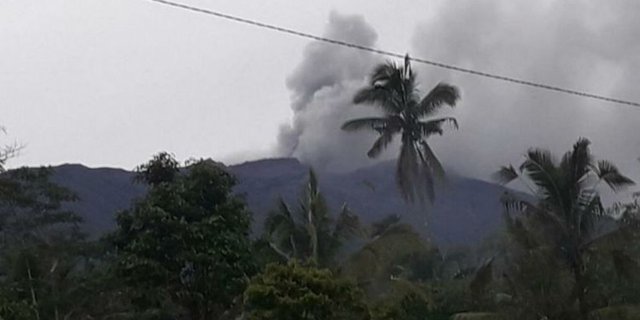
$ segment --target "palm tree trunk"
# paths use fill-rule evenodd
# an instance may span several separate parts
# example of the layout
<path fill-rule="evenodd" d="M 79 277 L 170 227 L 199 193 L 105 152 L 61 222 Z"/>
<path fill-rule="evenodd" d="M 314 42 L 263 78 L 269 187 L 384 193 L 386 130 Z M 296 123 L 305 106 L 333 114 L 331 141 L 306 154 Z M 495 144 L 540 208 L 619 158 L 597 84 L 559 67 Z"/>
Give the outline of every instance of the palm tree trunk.
<path fill-rule="evenodd" d="M 318 264 L 318 239 L 317 232 L 315 224 L 314 213 L 314 209 L 316 194 L 317 190 L 314 190 L 314 186 L 311 186 L 309 193 L 308 205 L 307 220 L 307 227 L 310 239 L 311 245 L 311 260 Z"/>
<path fill-rule="evenodd" d="M 313 221 L 311 219 L 308 224 L 308 230 L 311 242 L 311 259 L 316 263 L 318 263 L 318 242 L 317 231 Z M 311 216 L 311 211 L 310 214 Z"/>
<path fill-rule="evenodd" d="M 291 246 L 292 252 L 292 257 L 297 257 L 297 249 L 293 235 L 292 235 L 290 236 L 289 237 L 289 241 Z"/>
<path fill-rule="evenodd" d="M 587 320 L 588 316 L 588 310 L 587 305 L 585 300 L 586 286 L 586 281 L 584 273 L 584 266 L 583 259 L 581 253 L 577 252 L 575 262 L 573 267 L 574 279 L 575 283 L 574 286 L 575 293 L 575 297 L 578 303 L 579 308 L 580 318 L 584 320 Z"/>
<path fill-rule="evenodd" d="M 40 320 L 40 317 L 38 307 L 38 303 L 34 287 L 33 286 L 33 282 L 34 280 L 32 274 L 29 259 L 28 261 L 28 257 L 26 263 L 27 268 L 27 272 L 29 281 L 30 292 L 33 306 L 36 318 L 36 320 Z"/>

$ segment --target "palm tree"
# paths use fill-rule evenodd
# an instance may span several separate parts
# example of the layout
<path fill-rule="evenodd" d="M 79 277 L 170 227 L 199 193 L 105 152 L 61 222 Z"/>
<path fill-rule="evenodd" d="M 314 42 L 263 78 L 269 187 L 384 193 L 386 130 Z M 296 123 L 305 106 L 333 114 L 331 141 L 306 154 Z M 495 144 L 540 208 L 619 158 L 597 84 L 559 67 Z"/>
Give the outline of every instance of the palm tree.
<path fill-rule="evenodd" d="M 265 239 L 271 248 L 285 260 L 298 259 L 313 261 L 321 266 L 330 266 L 344 241 L 361 233 L 359 218 L 350 211 L 347 206 L 343 205 L 335 221 L 329 214 L 328 206 L 318 186 L 318 181 L 314 172 L 309 170 L 309 179 L 306 185 L 304 194 L 301 198 L 297 210 L 292 210 L 284 200 L 279 200 L 277 209 L 270 213 L 265 221 Z"/>
<path fill-rule="evenodd" d="M 606 212 L 601 203 L 598 188 L 603 181 L 611 190 L 616 191 L 633 184 L 632 180 L 621 174 L 615 165 L 608 161 L 603 160 L 597 161 L 593 159 L 589 147 L 590 141 L 581 137 L 574 145 L 572 150 L 565 153 L 559 164 L 548 150 L 530 149 L 527 153 L 525 159 L 517 171 L 513 166 L 502 167 L 495 177 L 504 184 L 520 178 L 530 188 L 537 200 L 533 202 L 514 195 L 507 194 L 504 200 L 507 212 L 519 212 L 534 222 L 529 224 L 539 230 L 533 230 L 543 234 L 544 240 L 551 243 L 557 254 L 566 264 L 573 275 L 574 289 L 572 297 L 578 302 L 581 315 L 586 319 L 587 309 L 585 298 L 587 287 L 585 276 L 586 266 L 585 253 L 599 236 L 597 229 L 599 219 L 605 216 Z"/>
<path fill-rule="evenodd" d="M 437 251 L 429 242 L 425 242 L 412 226 L 401 222 L 399 215 L 390 215 L 373 223 L 368 230 L 368 238 L 365 243 L 344 262 L 340 269 L 342 275 L 353 279 L 372 297 L 388 292 L 393 283 L 402 278 L 407 278 L 414 271 L 409 268 L 405 268 L 410 259 L 417 256 L 424 257 L 433 257 Z"/>
<path fill-rule="evenodd" d="M 376 158 L 392 141 L 396 135 L 401 135 L 401 147 L 397 165 L 396 180 L 401 194 L 406 201 L 413 202 L 417 199 L 424 203 L 425 194 L 431 202 L 434 198 L 434 177 L 444 178 L 444 171 L 439 161 L 425 139 L 435 134 L 442 135 L 444 123 L 451 123 L 456 129 L 458 126 L 455 118 L 449 117 L 434 119 L 424 119 L 432 116 L 444 105 L 454 106 L 459 98 L 459 92 L 457 88 L 448 84 L 440 83 L 421 99 L 418 92 L 415 73 L 411 69 L 409 56 L 406 55 L 403 67 L 390 62 L 377 66 L 370 78 L 368 85 L 357 92 L 353 100 L 355 104 L 370 104 L 381 108 L 384 113 L 382 117 L 373 117 L 354 119 L 343 124 L 342 129 L 348 131 L 354 131 L 363 129 L 376 131 L 379 136 L 367 154 L 369 158 Z"/>

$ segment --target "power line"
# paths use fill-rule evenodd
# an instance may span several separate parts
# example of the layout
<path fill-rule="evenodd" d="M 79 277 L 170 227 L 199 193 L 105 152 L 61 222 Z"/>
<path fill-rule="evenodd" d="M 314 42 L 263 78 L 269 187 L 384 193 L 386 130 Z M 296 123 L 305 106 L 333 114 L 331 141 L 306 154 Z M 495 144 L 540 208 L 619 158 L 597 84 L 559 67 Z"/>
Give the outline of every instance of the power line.
<path fill-rule="evenodd" d="M 341 46 L 352 48 L 377 54 L 397 58 L 404 58 L 405 55 L 394 52 L 382 50 L 338 40 L 323 37 L 278 26 L 227 14 L 207 9 L 200 8 L 165 0 L 148 0 L 150 1 L 182 9 L 214 16 L 228 20 L 234 21 L 296 36 Z M 410 58 L 412 61 L 450 70 L 474 75 L 518 84 L 553 91 L 619 104 L 637 107 L 640 107 L 640 103 L 631 101 L 608 97 L 575 90 L 514 78 L 475 70 L 419 58 Z"/>

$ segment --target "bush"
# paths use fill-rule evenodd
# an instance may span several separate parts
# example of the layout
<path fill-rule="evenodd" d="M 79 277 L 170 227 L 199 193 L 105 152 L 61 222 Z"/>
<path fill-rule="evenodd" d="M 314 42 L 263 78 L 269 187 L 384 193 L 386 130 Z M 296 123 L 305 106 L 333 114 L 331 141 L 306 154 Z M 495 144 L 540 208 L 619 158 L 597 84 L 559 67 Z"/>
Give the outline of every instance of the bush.
<path fill-rule="evenodd" d="M 305 266 L 295 262 L 284 265 L 272 264 L 267 266 L 264 272 L 253 279 L 245 293 L 245 310 L 249 320 L 293 320 L 302 319 L 325 320 L 366 320 L 370 318 L 367 306 L 364 302 L 362 291 L 350 282 L 338 279 L 328 269 L 318 269 L 312 266 Z"/>

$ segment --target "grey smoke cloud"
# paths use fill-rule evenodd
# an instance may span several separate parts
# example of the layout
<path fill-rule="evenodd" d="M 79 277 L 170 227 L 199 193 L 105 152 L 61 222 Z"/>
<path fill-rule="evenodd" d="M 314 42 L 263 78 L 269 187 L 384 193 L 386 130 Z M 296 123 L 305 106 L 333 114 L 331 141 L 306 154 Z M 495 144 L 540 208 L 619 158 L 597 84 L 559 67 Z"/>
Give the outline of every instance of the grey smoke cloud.
<path fill-rule="evenodd" d="M 324 43 L 312 42 L 305 48 L 302 61 L 287 79 L 287 86 L 291 92 L 291 107 L 294 113 L 292 123 L 282 126 L 279 136 L 278 154 L 284 156 L 293 156 L 321 170 L 332 170 L 336 171 L 347 170 L 372 163 L 365 155 L 368 145 L 374 136 L 365 132 L 353 134 L 341 131 L 340 127 L 343 122 L 353 117 L 372 114 L 376 110 L 365 106 L 353 106 L 351 102 L 354 92 L 365 83 L 366 78 L 376 64 L 383 59 L 369 53 Z M 341 15 L 332 11 L 324 36 L 331 38 L 367 46 L 374 46 L 377 38 L 376 32 L 367 24 L 362 16 L 352 15 Z"/>
<path fill-rule="evenodd" d="M 433 18 L 419 25 L 414 32 L 411 55 L 466 67 L 640 102 L 638 87 L 640 81 L 640 22 L 633 15 L 640 11 L 640 2 L 630 0 L 601 3 L 584 3 L 553 1 L 531 3 L 504 0 L 500 1 L 460 1 L 443 3 Z M 518 162 L 529 147 L 536 146 L 548 148 L 557 153 L 565 152 L 581 136 L 591 139 L 596 156 L 614 161 L 631 177 L 640 181 L 640 138 L 636 129 L 640 121 L 640 109 L 628 107 L 516 85 L 435 68 L 413 64 L 419 74 L 420 88 L 425 92 L 442 80 L 458 86 L 462 89 L 462 102 L 453 110 L 445 110 L 444 114 L 457 116 L 461 129 L 430 140 L 437 154 L 448 169 L 463 175 L 486 179 L 501 165 Z M 355 50 L 312 42 L 305 50 L 303 60 L 288 79 L 294 113 L 293 124 L 283 126 L 279 138 L 279 155 L 291 155 L 323 169 L 344 170 L 372 164 L 365 154 L 376 135 L 344 133 L 338 129 L 343 121 L 354 116 L 373 115 L 375 108 L 351 105 L 352 94 L 361 86 L 374 65 L 385 59 Z M 375 46 L 376 32 L 360 17 L 332 13 L 325 36 L 369 46 Z M 395 158 L 397 146 L 390 146 L 383 159 Z"/>
<path fill-rule="evenodd" d="M 499 1 L 463 1 L 447 2 L 433 19 L 422 24 L 416 29 L 413 40 L 414 51 L 417 56 L 466 67 L 626 99 L 640 101 L 638 86 L 640 82 L 640 22 L 635 14 L 640 11 L 640 1 L 584 2 L 547 1 L 535 6 L 516 1 L 503 0 Z M 464 99 L 455 112 L 461 124 L 460 131 L 434 142 L 436 151 L 447 166 L 463 174 L 485 178 L 500 165 L 518 161 L 528 147 L 537 146 L 548 148 L 557 153 L 567 151 L 579 136 L 589 137 L 593 144 L 593 152 L 598 156 L 614 161 L 628 174 L 638 181 L 640 165 L 636 160 L 640 154 L 640 137 L 637 130 L 640 119 L 640 109 L 551 92 L 428 67 L 420 67 L 419 72 L 424 83 L 445 80 L 461 87 Z"/>

